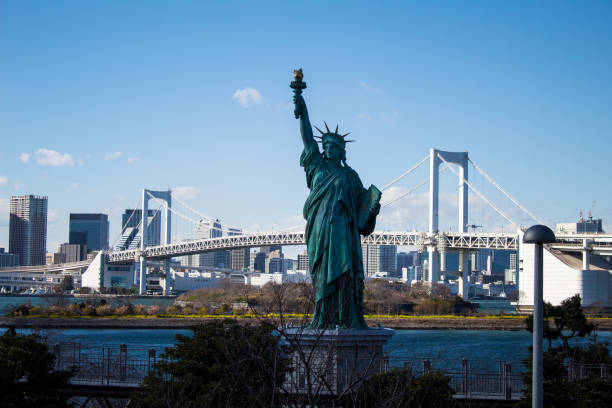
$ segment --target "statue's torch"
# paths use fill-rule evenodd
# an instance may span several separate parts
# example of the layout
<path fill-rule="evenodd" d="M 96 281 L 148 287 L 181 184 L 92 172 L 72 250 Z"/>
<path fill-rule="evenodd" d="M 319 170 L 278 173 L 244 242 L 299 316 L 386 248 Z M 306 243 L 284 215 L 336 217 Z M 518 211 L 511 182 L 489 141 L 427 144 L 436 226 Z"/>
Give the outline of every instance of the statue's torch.
<path fill-rule="evenodd" d="M 294 90 L 294 93 L 296 96 L 301 94 L 303 89 L 305 89 L 307 86 L 305 82 L 303 82 L 303 72 L 301 68 L 297 70 L 294 70 L 294 79 L 295 80 L 290 83 L 290 87 Z M 299 118 L 299 113 L 297 109 L 293 111 L 296 119 Z"/>

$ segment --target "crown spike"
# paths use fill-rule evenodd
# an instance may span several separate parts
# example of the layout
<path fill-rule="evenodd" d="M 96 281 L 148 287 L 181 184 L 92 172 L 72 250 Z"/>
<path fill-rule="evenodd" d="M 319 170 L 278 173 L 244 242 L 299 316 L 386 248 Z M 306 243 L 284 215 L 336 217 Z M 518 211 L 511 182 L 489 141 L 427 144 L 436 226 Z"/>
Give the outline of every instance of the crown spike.
<path fill-rule="evenodd" d="M 318 128 L 319 127 L 314 126 L 317 131 L 319 131 L 322 135 L 326 132 L 324 132 Z"/>
<path fill-rule="evenodd" d="M 327 130 L 327 133 L 331 133 L 331 132 L 325 120 L 324 122 L 325 126 Z"/>
<path fill-rule="evenodd" d="M 337 125 L 334 133 L 338 134 L 338 123 Z"/>
<path fill-rule="evenodd" d="M 349 135 L 351 132 L 349 132 L 340 136 L 343 137 L 343 138 Z"/>

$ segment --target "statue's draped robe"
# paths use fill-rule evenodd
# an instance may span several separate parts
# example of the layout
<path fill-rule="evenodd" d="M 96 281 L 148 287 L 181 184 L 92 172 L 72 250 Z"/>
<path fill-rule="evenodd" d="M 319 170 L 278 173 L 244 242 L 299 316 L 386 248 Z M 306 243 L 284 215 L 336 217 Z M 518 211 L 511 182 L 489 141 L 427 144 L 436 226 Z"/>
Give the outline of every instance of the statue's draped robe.
<path fill-rule="evenodd" d="M 307 222 L 305 235 L 308 251 L 309 267 L 315 294 L 315 306 L 314 315 L 309 327 L 315 329 L 322 329 L 338 326 L 345 328 L 365 329 L 367 326 L 363 317 L 363 267 L 360 234 L 366 235 L 372 232 L 376 216 L 360 230 L 358 224 L 361 201 L 367 193 L 357 173 L 348 166 L 333 168 L 323 159 L 316 143 L 312 143 L 305 148 L 300 159 L 300 164 L 304 167 L 310 193 L 304 205 L 303 214 Z"/>

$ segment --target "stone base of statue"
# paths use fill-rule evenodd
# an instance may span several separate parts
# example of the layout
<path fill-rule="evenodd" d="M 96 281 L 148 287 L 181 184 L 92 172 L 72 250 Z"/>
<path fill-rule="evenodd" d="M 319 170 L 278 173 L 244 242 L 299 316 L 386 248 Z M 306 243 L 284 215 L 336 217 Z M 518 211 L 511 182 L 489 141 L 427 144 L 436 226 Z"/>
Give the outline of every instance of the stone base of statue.
<path fill-rule="evenodd" d="M 289 392 L 297 394 L 305 394 L 309 392 L 319 395 L 338 396 L 359 388 L 360 384 L 371 375 L 386 372 L 389 367 L 388 359 L 383 352 L 383 347 L 394 334 L 394 330 L 390 329 L 380 328 L 365 330 L 341 329 L 316 330 L 292 327 L 281 330 L 284 336 L 293 349 L 292 360 L 293 370 L 287 379 L 286 388 Z"/>

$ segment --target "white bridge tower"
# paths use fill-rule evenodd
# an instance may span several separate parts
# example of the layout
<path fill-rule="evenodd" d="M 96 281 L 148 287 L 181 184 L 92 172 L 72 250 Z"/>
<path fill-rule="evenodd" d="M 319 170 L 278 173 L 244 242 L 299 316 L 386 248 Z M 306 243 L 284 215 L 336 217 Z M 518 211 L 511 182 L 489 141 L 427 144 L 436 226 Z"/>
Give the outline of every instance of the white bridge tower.
<path fill-rule="evenodd" d="M 142 193 L 142 215 L 140 233 L 140 241 L 141 251 L 139 259 L 140 272 L 139 279 L 139 294 L 142 295 L 146 294 L 146 263 L 145 250 L 148 244 L 148 202 L 151 197 L 163 201 L 165 205 L 164 214 L 164 224 L 163 228 L 164 234 L 164 239 L 163 244 L 167 245 L 171 243 L 171 218 L 170 214 L 171 202 L 171 190 L 163 191 L 157 191 L 149 190 L 145 188 Z M 171 279 L 170 270 L 169 259 L 164 259 L 165 279 L 164 295 L 168 292 Z"/>
<path fill-rule="evenodd" d="M 468 152 L 449 152 L 430 148 L 430 181 L 429 204 L 429 233 L 430 239 L 427 248 L 429 256 L 429 282 L 438 282 L 440 277 L 440 271 L 445 271 L 445 248 L 437 245 L 436 238 L 439 232 L 438 225 L 439 191 L 439 167 L 442 162 L 450 163 L 458 165 L 459 169 L 459 201 L 458 206 L 459 210 L 458 233 L 465 233 L 468 222 L 468 187 L 466 183 L 468 176 Z M 465 299 L 468 294 L 469 271 L 468 256 L 467 252 L 459 250 L 459 295 Z"/>

